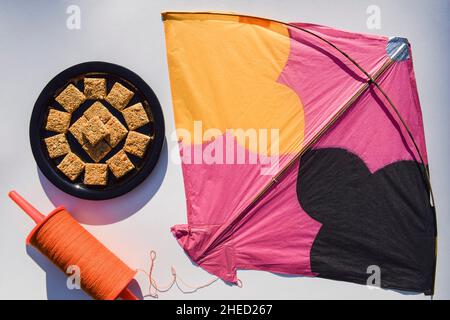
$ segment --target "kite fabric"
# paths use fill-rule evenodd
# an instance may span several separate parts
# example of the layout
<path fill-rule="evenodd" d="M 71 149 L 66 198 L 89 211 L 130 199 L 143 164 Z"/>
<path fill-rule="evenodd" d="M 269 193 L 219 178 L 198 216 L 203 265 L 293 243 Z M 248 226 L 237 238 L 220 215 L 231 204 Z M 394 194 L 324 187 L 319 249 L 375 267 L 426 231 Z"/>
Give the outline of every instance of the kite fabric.
<path fill-rule="evenodd" d="M 430 190 L 424 175 L 428 170 L 422 117 L 415 80 L 410 46 L 406 39 L 351 33 L 313 24 L 285 23 L 249 16 L 224 13 L 163 13 L 172 97 L 182 165 L 187 207 L 187 223 L 173 226 L 171 232 L 194 263 L 227 282 L 238 283 L 237 269 L 263 270 L 281 274 L 313 276 L 362 284 L 366 284 L 374 267 L 379 267 L 380 287 L 432 294 L 434 285 L 436 225 L 434 208 L 430 203 Z M 268 132 L 278 132 L 263 147 L 250 143 L 249 136 L 242 138 L 241 132 L 256 132 L 259 138 Z M 243 161 L 236 161 L 236 154 L 244 155 Z M 390 106 L 387 97 L 395 104 L 395 109 Z"/>

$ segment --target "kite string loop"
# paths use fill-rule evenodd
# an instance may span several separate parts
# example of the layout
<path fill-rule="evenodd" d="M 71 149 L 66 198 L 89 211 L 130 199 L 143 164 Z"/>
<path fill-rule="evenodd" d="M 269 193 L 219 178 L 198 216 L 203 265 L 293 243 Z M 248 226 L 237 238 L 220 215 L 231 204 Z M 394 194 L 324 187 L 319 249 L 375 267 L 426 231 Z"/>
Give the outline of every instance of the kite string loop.
<path fill-rule="evenodd" d="M 176 270 L 172 265 L 171 270 L 172 279 L 169 284 L 163 287 L 159 286 L 153 276 L 153 272 L 156 258 L 156 253 L 153 249 L 150 252 L 150 266 L 148 272 L 142 269 L 136 269 L 143 273 L 147 276 L 149 282 L 149 286 L 148 293 L 143 297 L 151 297 L 156 299 L 159 297 L 158 293 L 168 292 L 175 284 L 182 293 L 187 294 L 193 293 L 201 289 L 209 286 L 216 282 L 219 278 L 217 277 L 206 283 L 202 285 L 198 286 L 193 286 L 187 283 L 177 274 Z M 189 290 L 185 290 L 180 284 L 181 283 L 185 287 L 189 287 Z"/>

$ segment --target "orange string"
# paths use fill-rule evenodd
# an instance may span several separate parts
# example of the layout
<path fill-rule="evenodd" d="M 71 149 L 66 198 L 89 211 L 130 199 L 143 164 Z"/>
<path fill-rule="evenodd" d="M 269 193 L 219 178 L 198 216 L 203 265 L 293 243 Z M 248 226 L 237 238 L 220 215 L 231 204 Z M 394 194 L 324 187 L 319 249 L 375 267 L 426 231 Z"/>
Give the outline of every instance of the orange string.
<path fill-rule="evenodd" d="M 148 272 L 142 269 L 137 269 L 148 277 L 149 285 L 148 293 L 144 297 L 158 298 L 158 293 L 167 292 L 175 285 L 182 293 L 186 294 L 190 294 L 195 292 L 201 289 L 209 286 L 216 282 L 219 278 L 217 277 L 213 279 L 205 284 L 197 286 L 193 286 L 188 284 L 177 274 L 176 270 L 172 265 L 171 270 L 172 279 L 169 284 L 163 287 L 159 286 L 156 281 L 152 276 L 154 268 L 156 257 L 156 253 L 153 249 L 150 252 L 150 266 Z M 186 287 L 190 288 L 190 290 L 187 290 L 180 286 L 180 282 Z"/>
<path fill-rule="evenodd" d="M 136 272 L 130 268 L 102 244 L 84 228 L 65 210 L 61 210 L 43 223 L 30 239 L 30 243 L 34 246 L 46 256 L 57 266 L 64 272 L 71 266 L 76 265 L 80 271 L 80 283 L 82 288 L 95 299 L 102 299 L 111 300 L 116 298 L 127 286 L 133 278 Z"/>

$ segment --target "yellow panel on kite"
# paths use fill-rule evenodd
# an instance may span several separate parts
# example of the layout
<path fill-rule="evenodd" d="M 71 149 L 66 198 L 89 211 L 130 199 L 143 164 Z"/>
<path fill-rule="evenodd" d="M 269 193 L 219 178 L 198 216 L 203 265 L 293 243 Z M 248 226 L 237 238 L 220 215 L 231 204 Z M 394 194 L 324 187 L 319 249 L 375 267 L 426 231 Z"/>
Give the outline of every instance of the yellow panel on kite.
<path fill-rule="evenodd" d="M 279 129 L 279 154 L 296 154 L 300 149 L 304 133 L 304 116 L 302 103 L 296 93 L 290 88 L 277 81 L 285 66 L 290 52 L 290 39 L 285 25 L 264 19 L 210 14 L 187 14 L 165 13 L 164 18 L 168 61 L 176 125 L 177 129 L 186 129 L 194 137 L 194 121 L 202 121 L 202 130 L 216 129 L 217 134 L 224 134 L 227 129 L 257 130 L 262 129 Z M 254 150 L 253 145 L 244 143 L 251 152 L 274 154 L 269 142 L 267 150 Z M 184 141 L 184 143 L 203 143 L 203 141 Z"/>

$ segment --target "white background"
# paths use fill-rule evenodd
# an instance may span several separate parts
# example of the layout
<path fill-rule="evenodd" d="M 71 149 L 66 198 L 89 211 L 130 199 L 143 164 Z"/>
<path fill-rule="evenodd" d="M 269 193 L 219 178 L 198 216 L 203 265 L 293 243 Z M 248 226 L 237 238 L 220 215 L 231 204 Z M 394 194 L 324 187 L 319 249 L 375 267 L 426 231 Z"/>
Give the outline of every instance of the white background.
<path fill-rule="evenodd" d="M 446 0 L 414 1 L 333 1 L 48 1 L 1 1 L 0 2 L 0 96 L 1 105 L 0 130 L 2 141 L 0 152 L 0 299 L 66 299 L 89 298 L 79 290 L 67 291 L 65 276 L 36 251 L 25 246 L 25 238 L 34 225 L 7 197 L 9 189 L 16 189 L 45 214 L 63 203 L 80 222 L 109 248 L 134 268 L 148 269 L 149 264 L 148 251 L 155 249 L 158 254 L 154 276 L 162 286 L 170 280 L 170 266 L 174 266 L 185 281 L 194 284 L 202 284 L 212 279 L 211 275 L 192 264 L 169 232 L 170 225 L 186 222 L 186 212 L 181 170 L 171 159 L 177 145 L 171 138 L 174 127 L 166 60 L 163 27 L 159 13 L 166 10 L 209 10 L 232 11 L 288 21 L 310 22 L 358 32 L 408 37 L 412 44 L 419 94 L 423 110 L 430 168 L 437 201 L 439 231 L 439 250 L 435 298 L 450 298 L 450 225 L 448 192 L 450 188 L 449 160 L 450 150 L 448 70 L 450 1 Z M 122 65 L 139 74 L 155 91 L 163 108 L 165 119 L 167 143 L 157 167 L 149 178 L 139 187 L 130 193 L 117 199 L 99 202 L 80 200 L 67 195 L 57 189 L 40 174 L 32 156 L 28 135 L 29 120 L 34 103 L 41 90 L 53 76 L 72 65 L 90 60 L 101 60 Z M 267 272 L 239 271 L 238 275 L 244 284 L 243 289 L 220 282 L 193 294 L 183 294 L 175 289 L 160 295 L 160 299 L 210 299 L 214 298 L 293 299 L 327 298 L 346 299 L 427 299 L 421 295 L 373 289 L 358 285 L 315 278 L 278 276 Z M 66 29 L 66 8 L 73 3 L 81 8 L 81 30 Z M 373 3 L 381 8 L 381 30 L 368 30 L 366 9 Z M 136 277 L 145 295 L 148 283 L 143 275 Z"/>

